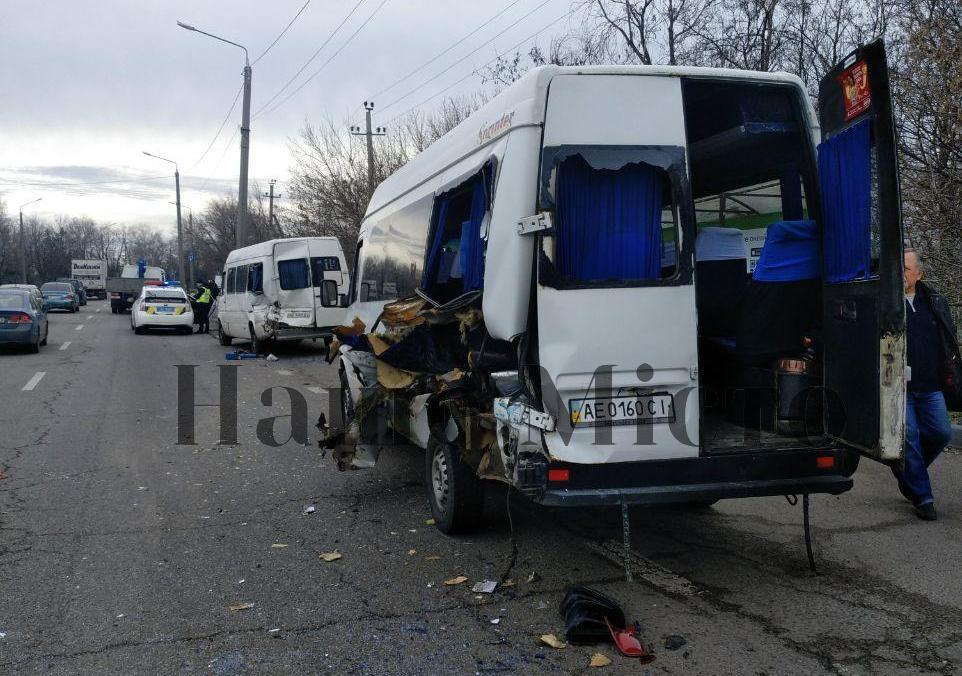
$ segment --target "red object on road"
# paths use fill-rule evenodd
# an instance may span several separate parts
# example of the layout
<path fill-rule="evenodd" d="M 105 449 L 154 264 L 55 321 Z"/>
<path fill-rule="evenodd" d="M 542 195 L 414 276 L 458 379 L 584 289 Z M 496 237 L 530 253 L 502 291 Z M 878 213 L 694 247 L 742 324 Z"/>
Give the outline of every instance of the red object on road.
<path fill-rule="evenodd" d="M 615 629 L 606 616 L 605 621 L 607 625 L 614 643 L 621 654 L 628 657 L 639 657 L 641 664 L 648 664 L 655 660 L 655 655 L 649 652 L 637 637 L 634 628 Z"/>

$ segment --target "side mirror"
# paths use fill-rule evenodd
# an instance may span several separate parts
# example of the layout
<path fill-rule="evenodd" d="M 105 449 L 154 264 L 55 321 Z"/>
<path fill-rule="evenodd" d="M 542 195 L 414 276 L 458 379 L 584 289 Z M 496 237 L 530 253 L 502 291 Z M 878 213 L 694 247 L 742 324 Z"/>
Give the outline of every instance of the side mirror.
<path fill-rule="evenodd" d="M 333 280 L 323 280 L 321 287 L 321 302 L 324 307 L 341 307 L 339 298 L 337 282 Z"/>

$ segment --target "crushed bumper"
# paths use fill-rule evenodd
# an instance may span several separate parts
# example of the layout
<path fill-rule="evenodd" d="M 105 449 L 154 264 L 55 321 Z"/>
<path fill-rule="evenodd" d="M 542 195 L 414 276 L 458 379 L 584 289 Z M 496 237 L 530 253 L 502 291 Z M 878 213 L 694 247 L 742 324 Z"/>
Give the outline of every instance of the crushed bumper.
<path fill-rule="evenodd" d="M 545 471 L 534 485 L 518 485 L 519 489 L 536 502 L 550 506 L 600 506 L 621 504 L 657 504 L 706 501 L 731 498 L 813 493 L 841 494 L 853 486 L 852 476 L 859 458 L 854 452 L 836 448 L 781 451 L 770 451 L 684 459 L 600 465 L 583 465 L 548 463 L 545 469 L 567 469 L 569 479 L 564 482 L 549 482 L 549 472 Z"/>

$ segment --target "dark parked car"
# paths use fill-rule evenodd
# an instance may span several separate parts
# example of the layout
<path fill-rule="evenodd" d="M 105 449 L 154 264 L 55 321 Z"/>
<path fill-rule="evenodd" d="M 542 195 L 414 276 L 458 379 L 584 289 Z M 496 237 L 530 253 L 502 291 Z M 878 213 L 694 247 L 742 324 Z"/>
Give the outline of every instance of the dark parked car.
<path fill-rule="evenodd" d="M 25 345 L 34 353 L 39 352 L 40 346 L 47 344 L 48 328 L 47 312 L 42 301 L 38 299 L 27 290 L 6 288 L 0 288 L 0 344 L 7 343 Z"/>
<path fill-rule="evenodd" d="M 60 278 L 56 281 L 71 284 L 78 296 L 80 305 L 83 306 L 87 305 L 86 289 L 81 281 L 73 278 Z"/>
<path fill-rule="evenodd" d="M 77 312 L 80 306 L 79 297 L 74 288 L 71 284 L 64 282 L 47 282 L 41 286 L 41 292 L 48 305 L 48 309 L 59 309 L 66 310 L 70 312 Z"/>

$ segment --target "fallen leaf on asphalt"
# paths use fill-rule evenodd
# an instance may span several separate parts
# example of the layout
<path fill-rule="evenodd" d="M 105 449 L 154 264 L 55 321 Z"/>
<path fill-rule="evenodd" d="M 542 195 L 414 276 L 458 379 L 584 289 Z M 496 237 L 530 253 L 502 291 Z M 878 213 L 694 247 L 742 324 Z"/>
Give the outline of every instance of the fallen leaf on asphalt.
<path fill-rule="evenodd" d="M 2 472 L 0 472 L 0 480 L 3 480 L 8 478 L 8 476 Z"/>
<path fill-rule="evenodd" d="M 603 654 L 599 653 L 595 653 L 590 660 L 589 667 L 604 667 L 610 665 L 612 662 L 612 660 Z"/>
<path fill-rule="evenodd" d="M 513 587 L 515 583 L 514 582 L 513 580 L 509 578 L 504 581 L 501 585 L 503 587 Z"/>
<path fill-rule="evenodd" d="M 462 584 L 468 580 L 467 576 L 460 575 L 445 581 L 444 584 L 450 586 Z"/>
<path fill-rule="evenodd" d="M 434 518 L 430 518 L 430 519 L 425 520 L 425 524 L 428 525 L 435 525 L 435 523 L 436 523 Z"/>
<path fill-rule="evenodd" d="M 228 606 L 228 610 L 232 611 L 236 611 L 247 610 L 253 608 L 255 604 L 251 602 L 242 603 L 234 604 Z"/>
<path fill-rule="evenodd" d="M 531 572 L 527 578 L 527 583 L 532 583 L 540 580 L 540 574 L 539 576 L 537 572 Z"/>
<path fill-rule="evenodd" d="M 335 561 L 342 558 L 342 554 L 335 550 L 335 551 L 320 554 L 320 558 L 326 562 L 330 562 Z"/>
<path fill-rule="evenodd" d="M 563 649 L 567 647 L 567 644 L 561 641 L 553 634 L 544 634 L 539 637 L 540 641 L 545 644 L 553 648 L 558 649 Z"/>
<path fill-rule="evenodd" d="M 430 555 L 425 557 L 426 562 L 427 561 L 433 561 L 440 560 L 442 556 L 436 555 Z"/>
<path fill-rule="evenodd" d="M 411 549 L 408 551 L 408 555 L 412 556 L 416 554 L 417 553 L 416 549 Z"/>

